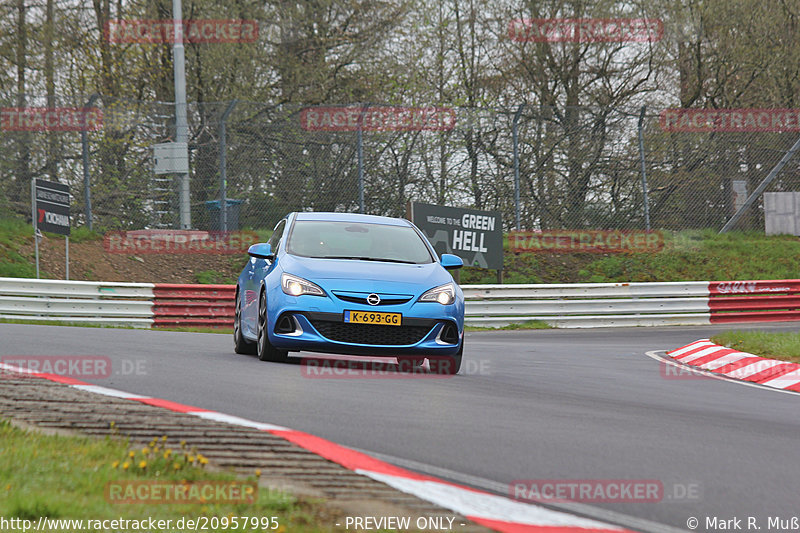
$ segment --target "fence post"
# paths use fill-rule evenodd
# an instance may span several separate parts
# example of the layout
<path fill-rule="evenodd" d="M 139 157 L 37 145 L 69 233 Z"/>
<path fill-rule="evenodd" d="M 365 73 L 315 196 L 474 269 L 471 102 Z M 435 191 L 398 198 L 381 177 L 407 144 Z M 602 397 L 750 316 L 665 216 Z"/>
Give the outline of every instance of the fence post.
<path fill-rule="evenodd" d="M 186 93 L 185 58 L 182 16 L 182 0 L 172 0 L 173 27 L 175 37 L 173 45 L 173 69 L 175 97 L 175 143 L 188 143 L 188 125 Z M 191 229 L 191 210 L 190 177 L 187 169 L 186 173 L 178 173 L 179 187 L 179 216 L 181 229 Z M 186 155 L 188 162 L 188 147 Z"/>
<path fill-rule="evenodd" d="M 638 135 L 641 166 L 642 189 L 643 195 L 643 203 L 645 223 L 645 229 L 650 232 L 649 204 L 648 197 L 648 187 L 646 175 L 646 169 L 643 136 L 643 122 L 646 110 L 646 106 L 642 106 L 640 112 L 638 123 Z"/>
<path fill-rule="evenodd" d="M 238 99 L 234 99 L 229 104 L 221 116 L 219 127 L 219 153 L 220 175 L 220 231 L 227 232 L 227 183 L 226 160 L 226 122 L 230 114 L 238 103 Z"/>
<path fill-rule="evenodd" d="M 515 227 L 518 232 L 521 228 L 520 186 L 519 165 L 518 140 L 518 123 L 525 104 L 524 103 L 519 105 L 513 119 L 512 127 L 513 149 L 514 176 L 515 190 Z"/>
<path fill-rule="evenodd" d="M 84 191 L 85 213 L 87 225 L 90 232 L 93 228 L 93 219 L 91 201 L 90 174 L 89 171 L 89 157 L 88 138 L 85 121 L 81 130 L 81 135 Z M 99 94 L 95 93 L 90 96 L 83 108 L 84 116 L 99 96 Z"/>
<path fill-rule="evenodd" d="M 364 113 L 368 107 L 365 106 L 361 108 L 359 115 L 357 133 L 357 154 L 358 176 L 359 200 L 359 213 L 365 213 L 364 192 L 364 180 L 363 157 L 363 138 L 362 129 Z"/>

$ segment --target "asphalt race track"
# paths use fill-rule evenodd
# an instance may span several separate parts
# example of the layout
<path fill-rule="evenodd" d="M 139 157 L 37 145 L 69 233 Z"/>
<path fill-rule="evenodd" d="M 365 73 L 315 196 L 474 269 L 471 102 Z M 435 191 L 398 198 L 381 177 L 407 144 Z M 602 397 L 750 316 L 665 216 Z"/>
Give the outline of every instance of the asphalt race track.
<path fill-rule="evenodd" d="M 396 372 L 382 378 L 309 378 L 302 365 L 263 363 L 252 356 L 234 354 L 230 335 L 93 328 L 0 324 L 0 362 L 21 355 L 94 355 L 110 357 L 114 374 L 106 379 L 79 378 L 107 387 L 143 394 L 305 431 L 413 468 L 506 495 L 513 480 L 635 479 L 660 481 L 665 489 L 660 502 L 594 503 L 561 506 L 636 529 L 657 531 L 658 527 L 641 519 L 686 530 L 688 517 L 697 517 L 704 532 L 706 517 L 728 519 L 754 517 L 765 532 L 770 517 L 789 519 L 800 514 L 800 394 L 779 392 L 719 379 L 672 376 L 648 352 L 675 348 L 723 330 L 746 327 L 790 331 L 800 330 L 800 324 L 742 326 L 513 331 L 468 333 L 461 376 L 434 378 Z"/>

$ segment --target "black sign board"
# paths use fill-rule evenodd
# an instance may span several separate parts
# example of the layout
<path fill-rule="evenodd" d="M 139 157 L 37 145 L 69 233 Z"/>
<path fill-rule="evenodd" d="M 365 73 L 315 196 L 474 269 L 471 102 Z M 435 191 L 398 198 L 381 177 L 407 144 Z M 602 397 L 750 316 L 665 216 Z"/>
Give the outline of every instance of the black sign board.
<path fill-rule="evenodd" d="M 413 202 L 411 206 L 411 221 L 424 232 L 439 254 L 448 253 L 460 256 L 465 265 L 497 270 L 503 269 L 503 244 L 502 221 L 500 213 L 460 208 L 446 207 Z"/>
<path fill-rule="evenodd" d="M 35 179 L 36 227 L 40 230 L 70 236 L 70 197 L 68 185 Z"/>

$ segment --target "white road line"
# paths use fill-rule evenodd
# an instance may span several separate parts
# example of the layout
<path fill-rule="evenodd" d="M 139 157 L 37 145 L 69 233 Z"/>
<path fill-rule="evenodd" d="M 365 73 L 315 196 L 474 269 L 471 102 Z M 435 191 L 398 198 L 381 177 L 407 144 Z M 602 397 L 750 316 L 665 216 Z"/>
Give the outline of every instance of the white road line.
<path fill-rule="evenodd" d="M 149 399 L 149 396 L 139 395 L 95 385 L 68 385 L 74 388 L 103 395 L 108 396 L 126 399 Z"/>

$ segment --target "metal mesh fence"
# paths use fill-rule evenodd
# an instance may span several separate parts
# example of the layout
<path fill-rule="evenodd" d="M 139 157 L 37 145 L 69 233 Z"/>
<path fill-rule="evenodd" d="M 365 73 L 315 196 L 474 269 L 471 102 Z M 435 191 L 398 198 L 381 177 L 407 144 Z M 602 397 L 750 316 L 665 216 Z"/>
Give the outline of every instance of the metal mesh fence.
<path fill-rule="evenodd" d="M 403 216 L 409 201 L 501 211 L 506 231 L 515 227 L 518 215 L 521 229 L 645 229 L 641 132 L 650 222 L 652 229 L 720 229 L 796 140 L 798 132 L 744 131 L 677 131 L 666 128 L 657 111 L 640 115 L 640 109 L 516 107 L 506 109 L 397 107 L 374 104 L 342 107 L 278 106 L 245 101 L 188 105 L 192 228 L 219 230 L 223 186 L 228 200 L 228 228 L 269 228 L 286 213 L 295 210 L 359 211 L 362 202 L 366 213 Z M 168 103 L 144 102 L 98 97 L 92 106 L 102 111 L 102 127 L 86 132 L 91 219 L 96 229 L 176 228 L 179 220 L 175 176 L 154 173 L 152 145 L 174 139 L 174 106 Z M 88 224 L 81 132 L 15 127 L 8 110 L 38 108 L 80 109 L 87 101 L 47 103 L 43 98 L 0 98 L 4 114 L 0 145 L 0 209 L 30 216 L 30 179 L 43 178 L 69 184 L 73 195 L 73 225 Z M 767 191 L 800 191 L 800 162 L 792 161 L 780 172 Z M 738 224 L 739 229 L 764 229 L 763 212 L 759 201 Z M 219 156 L 224 146 L 226 160 L 223 173 Z"/>

